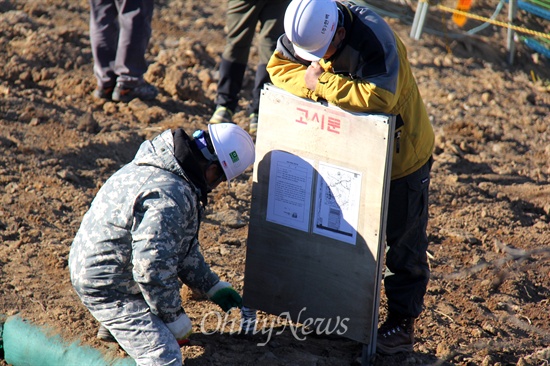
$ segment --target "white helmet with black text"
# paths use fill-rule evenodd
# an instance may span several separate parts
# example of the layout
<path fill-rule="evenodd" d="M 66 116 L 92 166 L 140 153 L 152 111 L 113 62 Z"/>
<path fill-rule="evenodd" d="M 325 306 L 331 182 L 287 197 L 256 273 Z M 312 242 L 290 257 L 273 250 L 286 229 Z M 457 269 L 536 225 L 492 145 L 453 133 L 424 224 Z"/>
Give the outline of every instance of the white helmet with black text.
<path fill-rule="evenodd" d="M 220 123 L 218 124 L 209 124 L 208 129 L 213 146 L 219 162 L 224 172 L 228 182 L 244 172 L 255 160 L 255 148 L 253 140 L 249 134 L 243 129 L 237 125 L 232 123 Z"/>
<path fill-rule="evenodd" d="M 338 11 L 336 3 L 332 0 L 293 0 L 286 9 L 284 20 L 284 25 L 285 33 L 288 38 L 293 44 L 295 52 L 299 57 L 309 61 L 316 61 L 323 58 L 335 34 L 338 24 Z"/>

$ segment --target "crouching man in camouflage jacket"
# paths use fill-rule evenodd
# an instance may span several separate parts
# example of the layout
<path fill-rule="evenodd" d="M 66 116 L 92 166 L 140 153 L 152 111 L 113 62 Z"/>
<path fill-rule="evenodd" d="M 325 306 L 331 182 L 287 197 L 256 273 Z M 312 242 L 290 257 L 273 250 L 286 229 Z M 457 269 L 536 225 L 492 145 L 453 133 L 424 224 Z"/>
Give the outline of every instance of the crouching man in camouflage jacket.
<path fill-rule="evenodd" d="M 226 282 L 221 281 L 206 263 L 199 249 L 198 236 L 201 214 L 207 202 L 207 194 L 224 180 L 230 180 L 239 175 L 254 162 L 254 143 L 248 134 L 235 124 L 209 125 L 208 131 L 196 131 L 191 139 L 182 129 L 168 130 L 153 139 L 142 144 L 134 159 L 109 178 L 97 194 L 84 218 L 71 247 L 69 265 L 72 283 L 82 302 L 101 324 L 100 333 L 111 334 L 125 351 L 140 365 L 182 365 L 180 346 L 186 343 L 192 329 L 191 321 L 183 310 L 180 294 L 180 281 L 197 291 L 204 293 L 224 311 L 241 306 L 241 296 Z"/>

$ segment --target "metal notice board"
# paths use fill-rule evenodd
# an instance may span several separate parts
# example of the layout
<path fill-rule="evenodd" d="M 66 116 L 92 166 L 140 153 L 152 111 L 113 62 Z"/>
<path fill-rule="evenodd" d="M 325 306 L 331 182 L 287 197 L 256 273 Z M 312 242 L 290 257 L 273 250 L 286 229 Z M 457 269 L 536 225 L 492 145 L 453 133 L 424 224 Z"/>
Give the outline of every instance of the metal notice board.
<path fill-rule="evenodd" d="M 334 106 L 303 99 L 270 85 L 262 91 L 260 105 L 245 272 L 243 305 L 275 315 L 288 314 L 293 322 L 308 325 L 322 331 L 332 330 L 339 335 L 363 343 L 368 354 L 374 354 L 385 240 L 385 227 L 389 188 L 395 117 L 387 115 L 350 113 Z"/>

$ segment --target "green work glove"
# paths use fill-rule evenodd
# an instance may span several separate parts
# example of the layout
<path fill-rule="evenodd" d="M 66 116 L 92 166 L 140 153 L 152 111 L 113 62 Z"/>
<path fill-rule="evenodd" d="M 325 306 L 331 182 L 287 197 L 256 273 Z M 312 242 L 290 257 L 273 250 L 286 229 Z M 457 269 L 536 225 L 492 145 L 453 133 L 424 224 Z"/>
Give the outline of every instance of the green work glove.
<path fill-rule="evenodd" d="M 223 311 L 226 312 L 235 307 L 242 308 L 242 299 L 240 295 L 233 289 L 229 283 L 222 281 L 220 281 L 210 289 L 207 293 L 208 298 L 213 302 L 220 306 Z"/>

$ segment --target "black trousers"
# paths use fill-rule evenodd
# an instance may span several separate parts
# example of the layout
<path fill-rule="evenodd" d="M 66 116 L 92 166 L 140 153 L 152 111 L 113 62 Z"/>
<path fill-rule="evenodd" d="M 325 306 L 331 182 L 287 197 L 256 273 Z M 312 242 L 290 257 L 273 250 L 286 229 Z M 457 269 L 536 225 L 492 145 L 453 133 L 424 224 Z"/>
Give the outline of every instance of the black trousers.
<path fill-rule="evenodd" d="M 428 221 L 428 201 L 430 177 L 430 172 L 433 159 L 431 158 L 426 164 L 410 175 L 392 181 L 390 185 L 390 194 L 386 233 L 386 238 L 388 249 L 386 256 L 386 265 L 390 272 L 384 279 L 384 286 L 388 302 L 388 311 L 393 315 L 417 318 L 423 310 L 423 301 L 430 275 L 426 252 L 428 245 L 426 230 Z"/>

